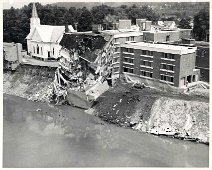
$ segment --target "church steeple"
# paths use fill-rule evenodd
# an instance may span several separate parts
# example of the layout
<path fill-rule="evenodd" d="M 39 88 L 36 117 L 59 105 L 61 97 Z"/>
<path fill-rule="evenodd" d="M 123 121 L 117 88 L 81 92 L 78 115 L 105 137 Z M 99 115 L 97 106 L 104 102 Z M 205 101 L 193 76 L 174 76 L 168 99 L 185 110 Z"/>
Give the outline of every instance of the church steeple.
<path fill-rule="evenodd" d="M 35 3 L 33 3 L 32 13 L 32 17 L 30 18 L 38 18 L 38 16 L 36 8 Z"/>
<path fill-rule="evenodd" d="M 30 19 L 30 28 L 31 30 L 35 28 L 36 26 L 40 25 L 40 20 L 38 16 L 36 8 L 35 3 L 33 3 L 32 12 L 32 17 Z"/>

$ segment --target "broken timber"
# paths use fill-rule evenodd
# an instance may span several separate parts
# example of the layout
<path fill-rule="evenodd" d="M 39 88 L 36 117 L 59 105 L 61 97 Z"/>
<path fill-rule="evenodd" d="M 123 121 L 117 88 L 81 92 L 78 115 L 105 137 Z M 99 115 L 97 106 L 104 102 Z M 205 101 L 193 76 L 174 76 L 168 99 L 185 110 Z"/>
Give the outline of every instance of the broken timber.
<path fill-rule="evenodd" d="M 59 66 L 55 75 L 54 88 L 57 103 L 59 103 L 61 99 L 66 99 L 69 104 L 82 108 L 88 109 L 92 104 L 92 102 L 98 98 L 104 92 L 109 89 L 108 83 L 105 80 L 111 75 L 112 67 L 112 61 L 114 49 L 112 44 L 113 36 L 109 35 L 97 35 L 92 33 L 88 34 L 80 33 L 76 33 L 72 34 L 65 34 L 62 39 L 60 43 L 62 47 L 61 52 L 61 57 L 59 62 Z"/>

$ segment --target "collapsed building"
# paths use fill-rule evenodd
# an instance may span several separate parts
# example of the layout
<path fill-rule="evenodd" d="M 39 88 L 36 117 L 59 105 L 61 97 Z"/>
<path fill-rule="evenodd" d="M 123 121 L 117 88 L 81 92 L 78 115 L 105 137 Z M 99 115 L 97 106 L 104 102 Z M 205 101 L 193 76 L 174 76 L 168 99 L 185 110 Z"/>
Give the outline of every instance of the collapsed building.
<path fill-rule="evenodd" d="M 86 32 L 84 33 L 65 33 L 60 43 L 62 47 L 60 53 L 59 67 L 55 73 L 54 88 L 54 92 L 58 101 L 67 97 L 69 103 L 82 108 L 88 108 L 92 103 L 96 99 L 105 91 L 108 89 L 111 84 L 112 66 L 111 68 L 112 63 L 113 55 L 114 50 L 112 41 L 114 36 L 105 33 L 97 34 L 90 32 Z"/>

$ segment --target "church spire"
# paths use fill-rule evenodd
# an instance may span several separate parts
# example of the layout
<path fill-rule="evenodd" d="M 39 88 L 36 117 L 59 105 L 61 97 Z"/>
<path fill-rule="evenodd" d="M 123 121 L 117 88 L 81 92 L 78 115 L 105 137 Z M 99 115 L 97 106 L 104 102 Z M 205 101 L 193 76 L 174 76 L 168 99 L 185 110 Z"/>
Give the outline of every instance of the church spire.
<path fill-rule="evenodd" d="M 33 3 L 32 14 L 32 18 L 38 18 L 38 16 L 36 8 L 35 3 Z"/>
<path fill-rule="evenodd" d="M 36 8 L 35 3 L 33 3 L 32 13 L 32 17 L 30 19 L 30 28 L 32 31 L 35 27 L 40 25 L 40 18 L 38 16 Z"/>

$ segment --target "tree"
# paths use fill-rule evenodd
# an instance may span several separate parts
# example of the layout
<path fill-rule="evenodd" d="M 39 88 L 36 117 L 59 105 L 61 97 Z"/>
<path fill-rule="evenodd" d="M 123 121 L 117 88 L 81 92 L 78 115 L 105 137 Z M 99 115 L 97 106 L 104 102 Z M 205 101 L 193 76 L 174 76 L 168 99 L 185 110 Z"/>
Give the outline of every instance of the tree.
<path fill-rule="evenodd" d="M 77 15 L 76 14 L 77 12 L 75 7 L 70 7 L 67 13 L 65 18 L 67 23 L 74 26 L 74 23 L 78 22 L 77 21 Z"/>
<path fill-rule="evenodd" d="M 178 27 L 184 29 L 191 29 L 190 23 L 190 19 L 188 18 L 184 18 L 180 20 L 179 25 Z"/>
<path fill-rule="evenodd" d="M 207 32 L 209 29 L 209 10 L 207 9 L 202 9 L 204 10 L 200 10 L 200 12 L 196 15 L 195 15 L 194 19 L 194 23 L 193 34 L 195 39 L 199 41 L 205 41 L 207 36 Z"/>
<path fill-rule="evenodd" d="M 8 10 L 5 10 L 4 17 L 3 15 L 4 19 L 3 28 L 5 36 L 4 36 L 3 40 L 7 42 L 15 42 L 19 41 L 20 42 L 17 38 L 17 34 L 20 34 L 16 31 L 20 31 L 17 28 L 18 23 L 16 22 L 19 20 L 18 15 L 18 11 L 12 7 Z"/>
<path fill-rule="evenodd" d="M 129 19 L 131 19 L 133 24 L 137 23 L 136 22 L 136 19 L 140 18 L 141 14 L 140 8 L 138 7 L 134 4 L 133 6 L 129 7 L 126 11 Z"/>
<path fill-rule="evenodd" d="M 115 17 L 116 20 L 123 19 L 128 19 L 127 12 L 127 6 L 125 5 L 121 5 L 121 6 L 114 9 L 114 13 Z"/>
<path fill-rule="evenodd" d="M 92 15 L 89 10 L 85 7 L 83 7 L 82 12 L 78 21 L 78 31 L 90 31 L 92 28 L 93 19 Z"/>
<path fill-rule="evenodd" d="M 140 7 L 139 7 L 134 4 L 134 5 L 128 8 L 127 11 L 128 18 L 132 20 L 133 25 L 134 24 L 136 23 L 136 19 L 143 18 L 154 22 L 158 20 L 159 19 L 159 15 L 155 13 L 152 9 L 153 8 L 148 7 L 147 5 Z"/>
<path fill-rule="evenodd" d="M 106 5 L 102 5 L 100 6 L 96 6 L 91 9 L 91 11 L 93 18 L 93 22 L 96 24 L 104 24 L 104 20 L 106 16 L 110 14 L 111 15 L 115 14 L 114 13 L 114 8 Z"/>

